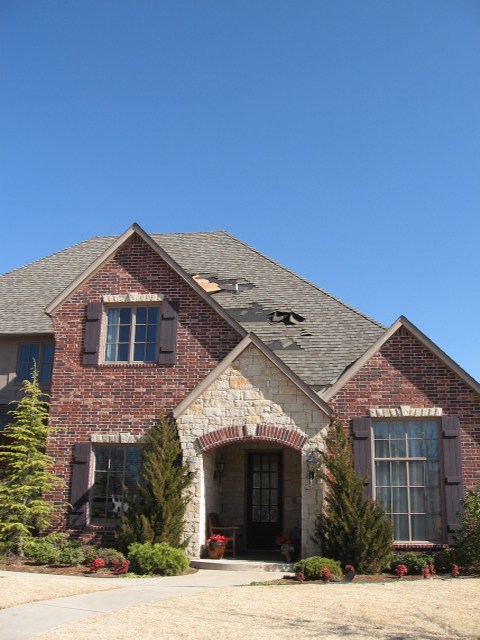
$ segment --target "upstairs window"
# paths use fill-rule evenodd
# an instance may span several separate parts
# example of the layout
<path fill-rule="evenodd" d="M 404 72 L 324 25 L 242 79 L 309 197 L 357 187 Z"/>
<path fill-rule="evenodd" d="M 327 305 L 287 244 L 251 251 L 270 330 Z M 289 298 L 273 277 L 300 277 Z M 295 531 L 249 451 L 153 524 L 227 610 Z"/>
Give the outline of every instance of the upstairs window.
<path fill-rule="evenodd" d="M 21 343 L 19 347 L 17 373 L 17 382 L 21 383 L 26 379 L 31 380 L 34 367 L 36 365 L 38 372 L 39 384 L 49 384 L 51 381 L 53 365 L 54 347 L 54 343 Z"/>
<path fill-rule="evenodd" d="M 105 347 L 105 362 L 153 362 L 158 361 L 160 309 L 154 306 L 141 306 L 137 307 L 115 307 L 107 309 L 107 321 Z"/>
<path fill-rule="evenodd" d="M 407 420 L 403 421 L 373 421 L 375 488 L 376 499 L 381 503 L 394 524 L 394 537 L 396 542 L 442 542 L 443 531 L 439 424 L 436 420 Z"/>

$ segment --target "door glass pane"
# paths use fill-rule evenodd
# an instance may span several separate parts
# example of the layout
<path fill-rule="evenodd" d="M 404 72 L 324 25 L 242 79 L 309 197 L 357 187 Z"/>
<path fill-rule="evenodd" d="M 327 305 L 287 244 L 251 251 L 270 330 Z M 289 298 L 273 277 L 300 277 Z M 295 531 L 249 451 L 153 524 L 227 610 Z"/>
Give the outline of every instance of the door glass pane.
<path fill-rule="evenodd" d="M 260 505 L 260 490 L 256 489 L 255 488 L 252 492 L 252 504 L 257 506 Z"/>
<path fill-rule="evenodd" d="M 262 487 L 264 488 L 268 488 L 270 483 L 270 481 L 269 483 L 270 477 L 268 473 L 262 473 L 261 475 L 261 479 Z"/>
<path fill-rule="evenodd" d="M 269 516 L 270 522 L 277 522 L 279 517 L 279 513 L 278 508 L 277 506 L 271 506 L 270 509 L 270 518 Z"/>
<path fill-rule="evenodd" d="M 261 521 L 264 522 L 269 522 L 269 506 L 262 506 L 261 509 Z"/>
<path fill-rule="evenodd" d="M 258 488 L 261 486 L 260 483 L 260 473 L 256 473 L 254 472 L 252 476 L 252 483 L 254 488 Z"/>
<path fill-rule="evenodd" d="M 260 522 L 260 507 L 258 506 L 253 506 L 252 509 L 252 522 Z"/>
<path fill-rule="evenodd" d="M 270 493 L 268 489 L 262 489 L 261 494 L 261 504 L 264 505 L 268 505 L 269 503 L 269 501 Z"/>

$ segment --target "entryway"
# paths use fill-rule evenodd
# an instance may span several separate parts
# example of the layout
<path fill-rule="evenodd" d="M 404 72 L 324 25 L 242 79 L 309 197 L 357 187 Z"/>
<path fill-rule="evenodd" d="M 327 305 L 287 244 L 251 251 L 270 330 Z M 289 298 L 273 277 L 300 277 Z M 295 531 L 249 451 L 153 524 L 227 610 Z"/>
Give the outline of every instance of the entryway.
<path fill-rule="evenodd" d="M 282 453 L 264 452 L 248 453 L 247 480 L 247 508 L 246 531 L 246 550 L 272 550 L 278 548 L 276 537 L 282 534 L 282 510 L 283 500 Z"/>

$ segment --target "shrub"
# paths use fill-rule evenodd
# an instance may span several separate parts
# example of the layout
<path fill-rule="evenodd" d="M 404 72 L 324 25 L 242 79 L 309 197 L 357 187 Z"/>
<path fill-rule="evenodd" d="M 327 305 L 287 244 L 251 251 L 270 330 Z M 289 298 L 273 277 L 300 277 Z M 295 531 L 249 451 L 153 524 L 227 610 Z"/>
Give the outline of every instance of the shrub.
<path fill-rule="evenodd" d="M 445 549 L 434 554 L 433 559 L 436 570 L 440 573 L 450 573 L 454 564 L 458 563 L 458 554 L 456 550 L 452 548 L 448 549 Z"/>
<path fill-rule="evenodd" d="M 381 505 L 366 496 L 364 490 L 364 479 L 356 475 L 354 467 L 352 447 L 346 436 L 343 426 L 337 418 L 331 422 L 329 434 L 326 439 L 326 450 L 320 454 L 326 470 L 324 476 L 326 487 L 325 508 L 321 507 L 316 520 L 314 541 L 318 543 L 323 554 L 339 561 L 343 565 L 350 563 L 361 573 L 376 573 L 381 569 L 385 557 L 391 550 L 393 538 L 393 528 Z"/>
<path fill-rule="evenodd" d="M 185 571 L 189 565 L 189 560 L 185 554 L 181 549 L 171 547 L 166 543 L 134 543 L 129 546 L 128 558 L 132 563 L 134 571 L 145 574 L 152 573 L 168 576 L 178 575 Z"/>
<path fill-rule="evenodd" d="M 480 483 L 478 483 L 475 490 L 467 491 L 464 499 L 461 504 L 463 511 L 460 515 L 460 521 L 461 529 L 458 538 L 458 542 L 456 550 L 460 564 L 465 567 L 480 567 Z"/>
<path fill-rule="evenodd" d="M 53 533 L 41 538 L 30 538 L 25 543 L 25 549 L 26 555 L 41 564 L 52 564 L 59 563 L 74 566 L 84 563 L 84 555 L 81 543 L 67 538 L 65 534 L 57 533 Z"/>
<path fill-rule="evenodd" d="M 303 574 L 305 580 L 318 580 L 323 579 L 324 573 L 324 569 L 328 569 L 334 576 L 341 576 L 342 572 L 340 564 L 338 561 L 327 558 L 314 556 L 301 560 L 294 565 L 294 570 L 296 574 Z"/>
<path fill-rule="evenodd" d="M 83 549 L 86 564 L 90 564 L 94 559 L 99 558 L 103 559 L 105 562 L 105 566 L 113 567 L 115 560 L 118 560 L 121 564 L 126 558 L 122 552 L 110 547 L 96 547 L 92 545 L 85 545 Z"/>
<path fill-rule="evenodd" d="M 432 562 L 432 556 L 424 554 L 412 552 L 405 552 L 397 556 L 398 560 L 396 561 L 395 565 L 401 564 L 406 566 L 408 571 L 408 575 L 421 575 L 424 567 L 427 566 L 429 567 Z"/>

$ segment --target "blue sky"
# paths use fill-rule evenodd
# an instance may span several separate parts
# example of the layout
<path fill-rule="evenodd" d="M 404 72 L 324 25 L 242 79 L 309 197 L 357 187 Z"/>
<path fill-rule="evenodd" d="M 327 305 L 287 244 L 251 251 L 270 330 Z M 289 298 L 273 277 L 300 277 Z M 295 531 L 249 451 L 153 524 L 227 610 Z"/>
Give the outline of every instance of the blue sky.
<path fill-rule="evenodd" d="M 2 273 L 96 235 L 121 233 L 136 220 L 148 233 L 226 229 L 387 326 L 403 313 L 472 375 L 480 380 L 479 210 L 480 198 L 480 4 L 477 0 L 243 0 L 107 0 L 0 0 L 0 212 L 4 230 L 0 263 Z"/>

